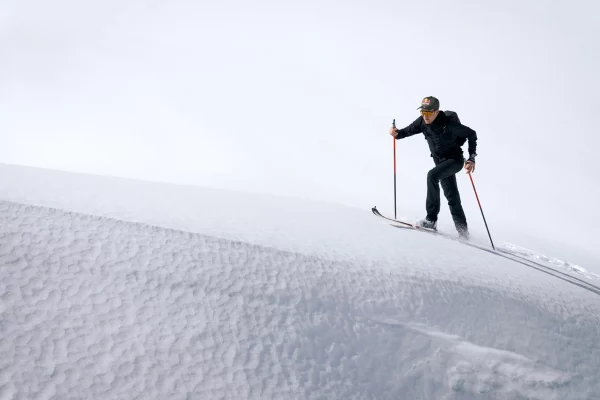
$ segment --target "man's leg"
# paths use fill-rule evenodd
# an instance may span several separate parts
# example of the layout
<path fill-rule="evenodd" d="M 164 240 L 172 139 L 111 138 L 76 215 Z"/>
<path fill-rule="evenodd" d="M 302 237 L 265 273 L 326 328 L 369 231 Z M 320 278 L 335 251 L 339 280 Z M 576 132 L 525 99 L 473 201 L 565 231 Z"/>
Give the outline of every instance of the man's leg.
<path fill-rule="evenodd" d="M 462 206 L 455 174 L 440 181 L 443 189 L 445 197 L 446 197 L 455 226 L 459 234 L 463 237 L 468 238 L 468 228 L 465 214 Z"/>
<path fill-rule="evenodd" d="M 427 219 L 431 221 L 436 221 L 440 210 L 440 191 L 439 186 L 441 180 L 442 182 L 447 178 L 454 177 L 454 183 L 456 184 L 455 176 L 454 175 L 462 169 L 463 164 L 460 160 L 448 159 L 438 164 L 428 172 L 427 179 L 427 197 L 426 201 Z M 446 189 L 444 186 L 444 192 L 446 196 Z M 455 193 L 459 193 L 457 189 Z M 459 199 L 459 205 L 460 203 L 460 197 Z"/>

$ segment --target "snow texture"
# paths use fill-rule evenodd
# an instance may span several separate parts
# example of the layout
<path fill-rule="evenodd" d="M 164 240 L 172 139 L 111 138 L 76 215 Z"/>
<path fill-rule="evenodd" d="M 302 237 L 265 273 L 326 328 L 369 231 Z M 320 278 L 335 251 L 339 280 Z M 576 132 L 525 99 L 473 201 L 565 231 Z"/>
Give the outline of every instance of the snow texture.
<path fill-rule="evenodd" d="M 553 399 L 595 399 L 600 391 L 600 295 L 526 266 L 456 242 L 413 231 L 393 228 L 366 211 L 300 200 L 2 166 L 5 176 L 0 204 L 0 399 Z"/>

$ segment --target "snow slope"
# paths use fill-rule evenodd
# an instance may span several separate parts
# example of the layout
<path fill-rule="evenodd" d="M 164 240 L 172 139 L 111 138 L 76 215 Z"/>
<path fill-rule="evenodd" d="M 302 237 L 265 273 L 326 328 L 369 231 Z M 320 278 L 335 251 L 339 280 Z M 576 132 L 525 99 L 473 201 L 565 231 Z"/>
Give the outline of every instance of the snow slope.
<path fill-rule="evenodd" d="M 600 391 L 600 295 L 529 267 L 453 241 L 388 226 L 368 211 L 302 200 L 82 175 L 1 165 L 0 212 L 0 399 L 205 399 L 595 399 Z M 597 283 L 576 271 L 571 273 Z"/>

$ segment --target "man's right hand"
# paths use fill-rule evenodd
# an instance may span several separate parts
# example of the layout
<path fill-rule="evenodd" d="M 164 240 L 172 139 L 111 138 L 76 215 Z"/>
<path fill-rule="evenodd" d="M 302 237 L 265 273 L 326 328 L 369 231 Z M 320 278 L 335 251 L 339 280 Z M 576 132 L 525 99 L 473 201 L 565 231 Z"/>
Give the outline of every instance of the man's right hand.
<path fill-rule="evenodd" d="M 389 132 L 393 137 L 397 137 L 397 135 L 398 133 L 396 128 L 395 127 L 391 127 Z"/>

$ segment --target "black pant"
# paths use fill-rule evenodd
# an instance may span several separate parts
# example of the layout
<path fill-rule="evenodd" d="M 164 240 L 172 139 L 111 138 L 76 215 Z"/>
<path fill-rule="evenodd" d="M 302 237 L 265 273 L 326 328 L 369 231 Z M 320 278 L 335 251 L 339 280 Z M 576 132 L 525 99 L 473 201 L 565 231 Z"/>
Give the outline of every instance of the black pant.
<path fill-rule="evenodd" d="M 426 201 L 427 219 L 437 221 L 440 210 L 440 194 L 439 183 L 441 185 L 448 203 L 452 217 L 456 227 L 459 232 L 467 230 L 467 223 L 465 214 L 463 210 L 455 174 L 463 168 L 464 161 L 456 159 L 448 159 L 440 161 L 434 159 L 436 166 L 428 172 L 427 179 L 427 196 Z"/>

